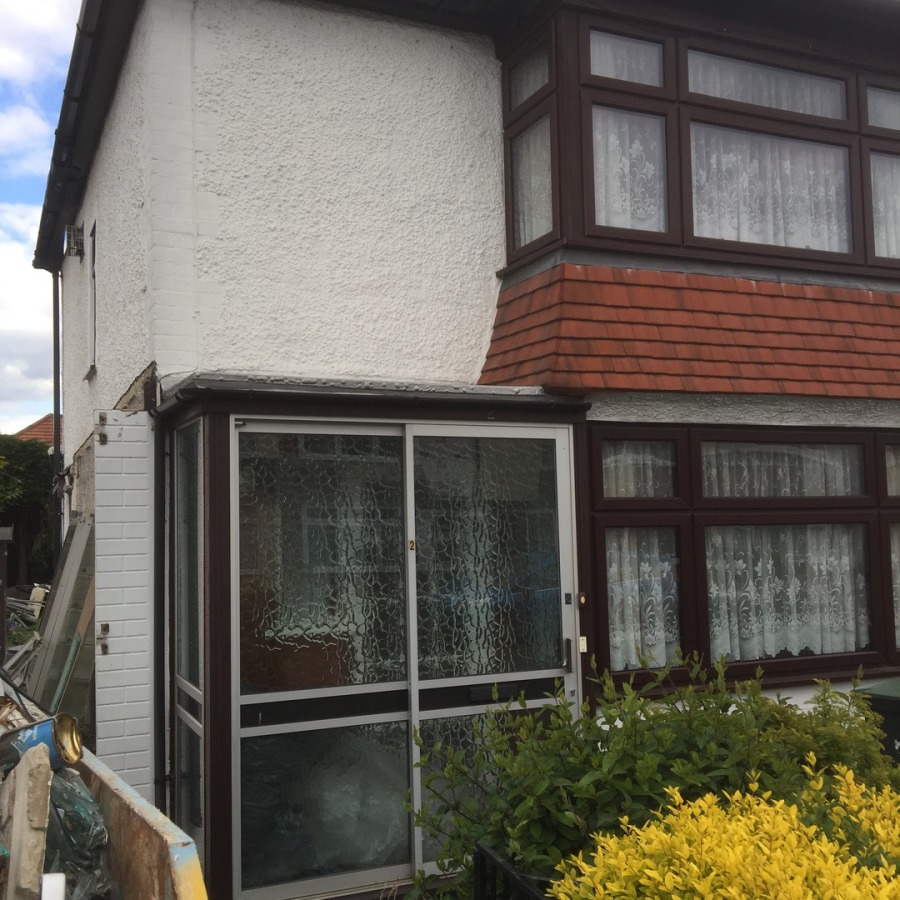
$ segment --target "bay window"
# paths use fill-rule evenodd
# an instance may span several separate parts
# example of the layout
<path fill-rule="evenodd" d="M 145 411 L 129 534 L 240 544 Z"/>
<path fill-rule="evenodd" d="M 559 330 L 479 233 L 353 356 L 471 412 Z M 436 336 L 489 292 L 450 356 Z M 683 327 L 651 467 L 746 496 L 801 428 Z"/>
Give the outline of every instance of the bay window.
<path fill-rule="evenodd" d="M 628 427 L 596 424 L 588 427 L 592 478 L 592 552 L 598 609 L 594 626 L 598 660 L 614 671 L 676 663 L 679 653 L 699 652 L 709 659 L 721 658 L 748 671 L 763 663 L 772 674 L 853 672 L 860 663 L 871 669 L 897 662 L 900 643 L 900 437 L 869 432 L 743 432 L 737 429 Z"/>
<path fill-rule="evenodd" d="M 762 43 L 732 42 L 681 26 L 672 29 L 563 10 L 535 37 L 514 49 L 505 60 L 508 223 L 509 262 L 514 265 L 560 245 L 657 253 L 701 259 L 738 260 L 848 272 L 900 264 L 900 84 L 852 65 L 776 51 Z"/>

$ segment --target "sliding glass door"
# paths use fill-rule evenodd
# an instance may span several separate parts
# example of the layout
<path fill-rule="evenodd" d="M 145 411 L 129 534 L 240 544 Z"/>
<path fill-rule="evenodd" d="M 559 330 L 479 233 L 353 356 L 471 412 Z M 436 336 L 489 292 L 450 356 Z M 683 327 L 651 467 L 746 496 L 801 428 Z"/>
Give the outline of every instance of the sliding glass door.
<path fill-rule="evenodd" d="M 235 727 L 235 881 L 245 896 L 282 898 L 343 892 L 404 881 L 434 853 L 405 812 L 407 796 L 420 801 L 415 731 L 428 740 L 461 728 L 488 705 L 495 684 L 506 697 L 523 693 L 536 704 L 562 678 L 574 697 L 576 680 L 570 664 L 574 625 L 569 432 L 563 428 L 237 422 L 234 433 L 234 597 L 233 684 Z"/>

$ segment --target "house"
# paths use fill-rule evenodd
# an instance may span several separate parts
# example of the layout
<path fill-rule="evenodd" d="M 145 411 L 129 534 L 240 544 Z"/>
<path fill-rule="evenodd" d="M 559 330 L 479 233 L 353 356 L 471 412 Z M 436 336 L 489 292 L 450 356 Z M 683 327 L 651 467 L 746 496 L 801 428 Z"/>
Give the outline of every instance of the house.
<path fill-rule="evenodd" d="M 773 684 L 900 671 L 900 65 L 896 52 L 900 7 L 888 0 L 742 1 L 344 0 L 84 0 L 57 135 L 34 264 L 51 272 L 62 331 L 66 463 L 73 483 L 68 516 L 93 517 L 95 538 L 97 753 L 198 839 L 211 898 L 378 896 L 434 857 L 402 806 L 421 795 L 414 736 L 466 742 L 470 719 L 497 692 L 538 702 L 558 679 L 573 699 L 584 690 L 591 660 L 620 674 L 675 658 L 677 648 L 730 659 L 736 675 L 763 667 Z"/>
<path fill-rule="evenodd" d="M 51 447 L 54 445 L 54 435 L 53 431 L 54 419 L 52 413 L 49 413 L 15 433 L 14 436 L 22 440 L 37 440 Z"/>

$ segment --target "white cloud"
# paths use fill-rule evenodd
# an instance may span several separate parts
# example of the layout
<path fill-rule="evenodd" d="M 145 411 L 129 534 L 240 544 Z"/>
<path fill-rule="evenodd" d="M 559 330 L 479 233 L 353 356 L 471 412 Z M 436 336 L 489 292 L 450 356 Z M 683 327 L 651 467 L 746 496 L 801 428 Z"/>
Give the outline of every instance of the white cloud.
<path fill-rule="evenodd" d="M 0 158 L 5 159 L 9 176 L 26 175 L 44 175 L 48 170 L 52 144 L 53 129 L 45 115 L 39 110 L 27 105 L 21 104 L 0 110 Z"/>
<path fill-rule="evenodd" d="M 0 0 L 0 20 L 3 24 L 0 30 L 0 79 L 20 85 L 28 85 L 50 78 L 56 78 L 65 71 L 75 34 L 75 28 L 80 8 L 80 0 L 33 0 L 27 3 L 20 0 Z"/>
<path fill-rule="evenodd" d="M 40 215 L 40 205 L 0 203 L 0 432 L 12 433 L 52 409 L 52 280 L 48 273 L 33 269 L 31 262 Z"/>
<path fill-rule="evenodd" d="M 45 334 L 52 328 L 51 279 L 48 273 L 33 269 L 31 264 L 41 209 L 39 205 L 0 203 L 0 321 L 2 329 L 33 334 Z M 4 346 L 4 358 L 9 346 Z"/>

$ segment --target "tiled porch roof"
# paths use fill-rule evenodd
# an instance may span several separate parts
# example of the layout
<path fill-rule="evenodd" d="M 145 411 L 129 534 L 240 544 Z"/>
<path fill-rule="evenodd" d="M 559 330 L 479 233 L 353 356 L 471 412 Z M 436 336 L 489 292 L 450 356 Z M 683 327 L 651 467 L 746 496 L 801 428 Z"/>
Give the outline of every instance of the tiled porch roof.
<path fill-rule="evenodd" d="M 583 395 L 603 391 L 657 391 L 809 395 L 850 398 L 900 399 L 900 293 L 670 272 L 563 264 L 501 291 L 492 339 L 480 381 L 485 384 L 539 385 L 549 392 Z"/>

